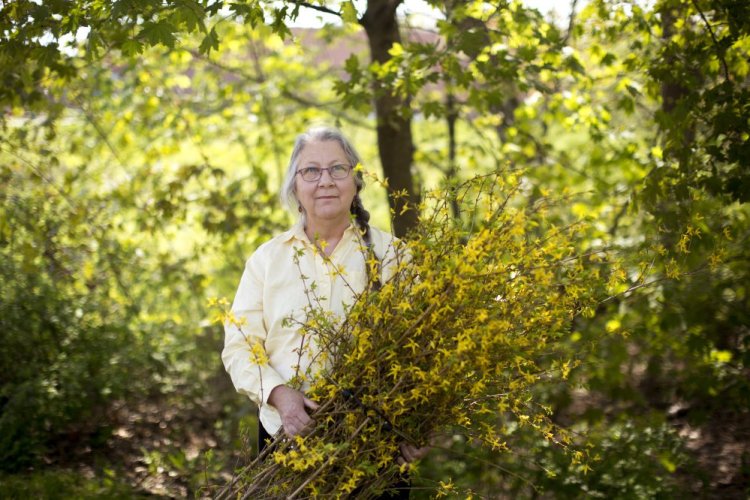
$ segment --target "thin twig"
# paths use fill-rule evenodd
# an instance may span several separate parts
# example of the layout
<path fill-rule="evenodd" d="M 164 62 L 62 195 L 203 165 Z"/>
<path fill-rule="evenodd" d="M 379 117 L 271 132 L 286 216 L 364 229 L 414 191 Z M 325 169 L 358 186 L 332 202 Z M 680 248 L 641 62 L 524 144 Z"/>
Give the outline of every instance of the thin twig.
<path fill-rule="evenodd" d="M 717 55 L 721 62 L 724 70 L 725 79 L 730 81 L 730 76 L 728 66 L 723 54 L 722 54 L 719 43 L 711 26 L 709 22 L 703 12 L 698 5 L 696 0 L 691 0 L 691 2 L 696 10 L 697 10 L 705 25 L 710 34 L 713 41 L 716 49 Z"/>
<path fill-rule="evenodd" d="M 296 1 L 295 4 L 301 7 L 310 8 L 308 9 L 314 10 L 328 14 L 336 16 L 341 18 L 342 16 L 341 12 L 333 10 L 327 7 L 320 5 L 311 4 L 307 2 L 300 1 Z"/>
<path fill-rule="evenodd" d="M 310 477 L 288 497 L 287 496 L 288 500 L 293 500 L 295 496 L 299 493 L 329 465 L 335 459 L 338 454 L 343 448 L 343 447 L 336 450 L 329 458 L 326 463 L 319 468 L 316 472 L 310 475 Z M 370 421 L 370 417 L 366 417 L 363 421 L 350 437 L 351 440 L 358 435 L 361 431 Z"/>
<path fill-rule="evenodd" d="M 279 86 L 279 93 L 284 97 L 292 101 L 305 106 L 324 109 L 329 113 L 337 118 L 345 121 L 362 128 L 371 129 L 371 125 L 367 122 L 337 109 L 338 103 L 332 102 L 317 102 L 290 91 L 285 84 Z M 200 53 L 194 50 L 187 50 L 195 58 L 202 60 L 210 65 L 231 75 L 237 76 L 247 81 L 259 84 L 263 83 L 262 79 L 256 75 L 249 74 L 241 69 L 227 65 Z"/>

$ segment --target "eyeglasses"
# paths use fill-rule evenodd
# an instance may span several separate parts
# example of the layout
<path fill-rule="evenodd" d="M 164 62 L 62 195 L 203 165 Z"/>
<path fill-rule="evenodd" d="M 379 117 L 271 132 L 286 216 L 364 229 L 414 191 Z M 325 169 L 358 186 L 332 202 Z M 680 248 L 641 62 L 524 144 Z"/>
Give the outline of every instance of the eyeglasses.
<path fill-rule="evenodd" d="M 340 180 L 347 178 L 352 167 L 348 165 L 341 164 L 338 164 L 325 168 L 316 167 L 312 166 L 299 169 L 295 174 L 300 174 L 304 181 L 313 182 L 318 180 L 322 177 L 323 171 L 328 171 L 332 179 Z"/>

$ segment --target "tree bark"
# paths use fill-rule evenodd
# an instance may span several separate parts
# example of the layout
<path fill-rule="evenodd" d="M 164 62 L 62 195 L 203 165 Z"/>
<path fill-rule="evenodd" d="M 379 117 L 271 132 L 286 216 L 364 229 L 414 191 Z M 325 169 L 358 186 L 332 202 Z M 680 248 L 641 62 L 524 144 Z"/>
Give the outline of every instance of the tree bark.
<path fill-rule="evenodd" d="M 377 121 L 377 135 L 379 154 L 385 178 L 388 180 L 388 196 L 390 208 L 393 212 L 393 231 L 396 236 L 403 237 L 417 224 L 419 197 L 416 193 L 411 171 L 414 149 L 411 127 L 411 119 L 408 113 L 409 101 L 394 95 L 388 88 L 382 88 L 375 82 L 374 96 Z M 402 42 L 395 11 L 401 0 L 368 0 L 366 11 L 360 21 L 366 32 L 371 53 L 371 60 L 383 64 L 392 58 L 389 51 L 393 44 Z M 408 203 L 409 210 L 403 211 L 404 203 Z"/>

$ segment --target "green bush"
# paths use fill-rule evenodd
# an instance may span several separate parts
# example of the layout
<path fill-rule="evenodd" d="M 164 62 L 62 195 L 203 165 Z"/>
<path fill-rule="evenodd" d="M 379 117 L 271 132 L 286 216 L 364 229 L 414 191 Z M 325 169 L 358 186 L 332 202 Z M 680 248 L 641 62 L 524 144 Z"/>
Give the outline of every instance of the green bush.
<path fill-rule="evenodd" d="M 432 485 L 451 479 L 458 494 L 465 495 L 470 491 L 483 496 L 495 496 L 500 494 L 508 498 L 536 498 L 540 495 L 551 494 L 556 498 L 604 498 L 611 499 L 682 498 L 683 488 L 676 472 L 689 464 L 685 449 L 676 433 L 665 423 L 656 418 L 633 418 L 611 423 L 602 422 L 582 431 L 581 436 L 585 436 L 585 444 L 580 444 L 590 458 L 588 464 L 571 460 L 571 453 L 541 440 L 532 434 L 517 428 L 508 438 L 517 451 L 512 453 L 489 453 L 479 449 L 472 441 L 456 435 L 446 448 L 435 450 L 421 470 L 422 476 L 415 481 L 415 486 L 427 488 L 425 495 L 417 493 L 414 498 L 427 498 Z"/>
<path fill-rule="evenodd" d="M 82 214 L 95 215 L 95 207 L 71 205 L 53 189 L 5 171 L 5 183 L 0 195 L 3 208 L 0 212 L 0 329 L 3 347 L 0 357 L 0 470 L 12 471 L 33 464 L 55 439 L 61 439 L 56 446 L 79 445 L 82 437 L 91 442 L 107 436 L 107 412 L 112 402 L 146 390 L 152 385 L 157 364 L 151 355 L 147 341 L 136 330 L 137 307 L 122 298 L 123 283 L 117 286 L 119 268 L 128 264 L 128 252 L 97 224 L 96 216 L 84 222 Z"/>
<path fill-rule="evenodd" d="M 63 471 L 42 471 L 29 474 L 7 475 L 0 475 L 0 489 L 3 493 L 3 498 L 11 500 L 33 498 L 41 498 L 51 500 L 57 499 L 82 498 L 128 499 L 153 497 L 149 495 L 139 495 L 128 485 L 119 480 L 113 471 L 106 470 L 102 478 L 87 479 L 80 473 L 62 470 Z"/>

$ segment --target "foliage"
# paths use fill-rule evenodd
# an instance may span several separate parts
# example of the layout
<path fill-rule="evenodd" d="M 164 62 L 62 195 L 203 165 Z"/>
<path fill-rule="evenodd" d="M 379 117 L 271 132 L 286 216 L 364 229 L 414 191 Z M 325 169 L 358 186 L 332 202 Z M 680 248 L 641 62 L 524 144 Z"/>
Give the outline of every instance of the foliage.
<path fill-rule="evenodd" d="M 586 430 L 585 445 L 590 467 L 571 462 L 569 454 L 562 449 L 538 439 L 525 429 L 517 427 L 508 438 L 509 445 L 515 452 L 495 451 L 485 456 L 483 461 L 466 459 L 477 454 L 477 443 L 457 435 L 452 436 L 446 447 L 437 449 L 424 466 L 420 467 L 421 475 L 416 481 L 416 486 L 433 484 L 450 477 L 456 492 L 471 488 L 479 496 L 488 497 L 500 495 L 516 498 L 531 498 L 538 495 L 553 491 L 555 498 L 579 498 L 583 495 L 594 498 L 667 498 L 680 497 L 685 488 L 677 482 L 673 472 L 686 466 L 687 457 L 680 440 L 668 424 L 652 417 L 633 418 L 629 416 L 613 424 L 595 425 Z"/>
<path fill-rule="evenodd" d="M 151 496 L 144 493 L 139 493 L 130 486 L 119 480 L 113 470 L 107 470 L 101 478 L 88 479 L 83 477 L 79 473 L 70 471 L 43 471 L 21 475 L 0 475 L 0 489 L 2 489 L 4 498 L 13 499 L 27 498 L 31 495 L 37 498 L 97 498 L 132 499 L 147 498 Z"/>
<path fill-rule="evenodd" d="M 266 172 L 254 163 L 254 175 L 236 171 L 233 151 L 214 156 L 197 146 L 197 133 L 222 143 L 231 137 L 211 133 L 210 116 L 203 120 L 205 100 L 188 108 L 184 96 L 179 109 L 163 107 L 156 96 L 174 97 L 191 57 L 185 54 L 151 54 L 153 65 L 145 64 L 141 71 L 121 71 L 120 66 L 86 68 L 83 81 L 63 89 L 70 106 L 53 128 L 31 114 L 6 117 L 2 134 L 0 237 L 3 352 L 0 356 L 2 372 L 1 469 L 14 470 L 38 463 L 41 456 L 71 452 L 56 444 L 80 440 L 97 448 L 106 442 L 115 423 L 113 408 L 177 389 L 185 399 L 199 398 L 214 371 L 218 333 L 201 327 L 203 294 L 209 278 L 204 268 L 220 234 L 228 248 L 274 230 L 283 216 L 271 213 Z M 204 94 L 221 90 L 215 80 L 208 80 Z M 159 73 L 158 67 L 172 67 L 170 74 Z M 220 265 L 240 266 L 241 258 Z M 248 204 L 248 193 L 257 193 Z"/>
<path fill-rule="evenodd" d="M 141 260 L 127 244 L 111 237 L 111 212 L 95 197 L 76 202 L 74 192 L 63 193 L 48 181 L 55 171 L 22 173 L 15 162 L 3 167 L 1 260 L 2 286 L 1 317 L 4 348 L 0 359 L 2 374 L 2 415 L 0 419 L 3 469 L 14 469 L 33 462 L 53 440 L 67 433 L 96 434 L 102 430 L 98 424 L 113 401 L 151 388 L 147 379 L 130 380 L 129 374 L 144 371 L 158 371 L 162 368 L 150 351 L 152 339 L 142 337 L 137 326 L 138 306 L 126 299 L 135 291 L 131 286 L 132 275 L 123 275 L 122 268 L 141 267 Z"/>
<path fill-rule="evenodd" d="M 748 275 L 746 241 L 748 209 L 740 193 L 748 163 L 746 137 L 750 131 L 747 120 L 738 116 L 747 114 L 747 49 L 742 41 L 748 26 L 728 20 L 746 9 L 731 2 L 717 2 L 710 11 L 702 2 L 663 1 L 649 11 L 633 6 L 629 13 L 623 7 L 611 9 L 605 2 L 592 3 L 583 14 L 593 21 L 591 52 L 620 74 L 619 87 L 626 83 L 635 105 L 648 107 L 660 139 L 640 146 L 641 151 L 650 148 L 650 160 L 642 163 L 643 180 L 636 184 L 627 203 L 633 204 L 630 231 L 622 227 L 625 217 L 616 219 L 613 236 L 627 235 L 639 242 L 628 247 L 652 248 L 661 256 L 653 260 L 652 267 L 675 279 L 623 303 L 613 304 L 598 324 L 616 320 L 619 328 L 632 334 L 628 343 L 604 345 L 595 358 L 607 367 L 590 373 L 592 385 L 618 398 L 627 393 L 638 402 L 664 407 L 673 398 L 696 403 L 695 416 L 701 415 L 710 400 L 728 390 L 736 396 L 729 399 L 740 408 L 746 401 L 734 388 L 747 387 L 740 373 L 746 370 L 748 341 L 745 325 L 748 312 L 744 283 Z M 627 364 L 627 353 L 636 350 L 649 373 L 643 380 L 633 374 L 643 366 L 630 363 L 625 377 L 618 377 L 616 367 Z M 601 50 L 617 39 L 628 47 L 622 54 Z M 623 99 L 618 106 L 628 115 L 641 114 Z M 636 268 L 643 259 L 634 252 L 631 266 Z M 620 353 L 614 357 L 605 355 L 606 351 Z"/>

